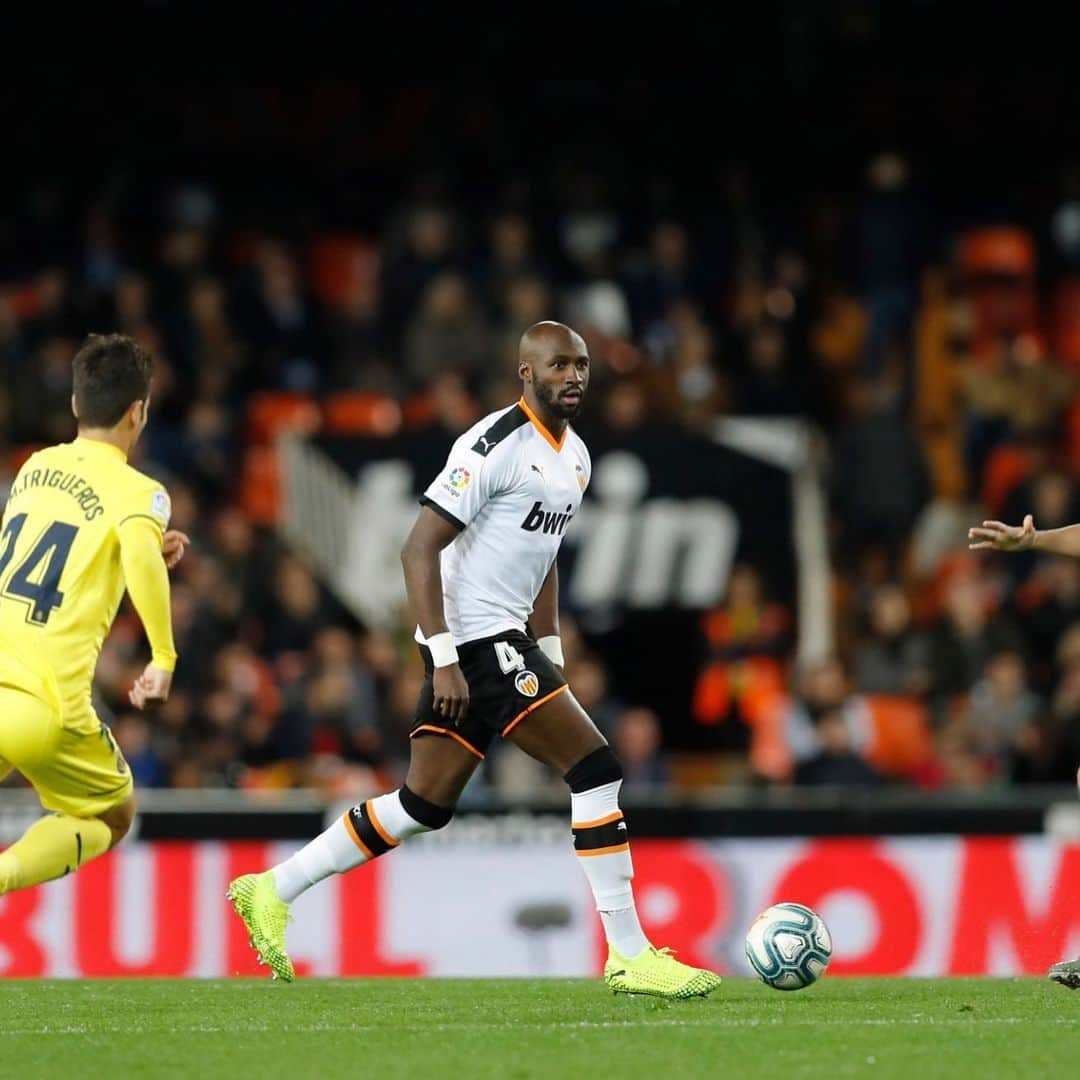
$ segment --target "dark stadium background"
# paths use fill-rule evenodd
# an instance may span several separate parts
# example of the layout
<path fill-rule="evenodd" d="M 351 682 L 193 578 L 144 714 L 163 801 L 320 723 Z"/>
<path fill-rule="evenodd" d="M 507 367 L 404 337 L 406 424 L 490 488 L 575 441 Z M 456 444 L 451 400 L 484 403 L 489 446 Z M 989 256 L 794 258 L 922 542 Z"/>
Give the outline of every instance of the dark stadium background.
<path fill-rule="evenodd" d="M 597 372 L 582 433 L 594 443 L 647 456 L 693 443 L 682 463 L 653 464 L 651 495 L 729 500 L 741 521 L 736 589 L 702 610 L 672 602 L 644 613 L 622 600 L 605 610 L 570 610 L 570 676 L 625 759 L 641 832 L 656 836 L 1031 833 L 1074 824 L 1070 803 L 1080 741 L 1080 569 L 1069 564 L 969 558 L 963 530 L 990 510 L 1011 520 L 1033 509 L 1042 527 L 1079 519 L 1080 164 L 1070 26 L 1047 33 L 1048 5 L 905 3 L 764 3 L 730 12 L 687 3 L 499 8 L 479 17 L 436 4 L 379 12 L 339 6 L 211 6 L 156 2 L 74 14 L 60 6 L 18 11 L 3 44 L 0 208 L 0 483 L 7 484 L 29 447 L 68 436 L 66 363 L 86 330 L 129 329 L 157 350 L 166 371 L 140 465 L 166 480 L 195 545 L 175 579 L 180 666 L 174 700 L 155 718 L 125 710 L 123 692 L 144 659 L 136 624 L 125 614 L 102 656 L 97 695 L 145 793 L 144 838 L 298 837 L 316 829 L 324 808 L 400 782 L 417 675 L 407 616 L 370 623 L 350 610 L 317 559 L 276 532 L 283 483 L 272 440 L 284 417 L 347 469 L 384 455 L 372 439 L 426 469 L 460 428 L 513 394 L 508 344 L 523 327 L 505 292 L 520 277 L 538 288 L 552 317 L 587 309 L 587 286 L 605 283 L 600 309 L 628 325 L 588 330 Z M 798 421 L 827 511 L 823 581 L 836 661 L 800 664 L 799 586 L 786 475 L 712 444 L 716 421 L 780 414 Z M 560 784 L 502 758 L 465 796 L 477 815 L 522 807 L 562 806 Z M 355 295 L 343 302 L 340 268 L 321 278 L 315 249 L 329 238 L 359 259 Z M 344 393 L 364 415 L 346 435 L 286 394 L 322 408 Z M 527 237 L 528 256 L 508 271 L 493 258 L 495 223 L 513 218 L 508 247 Z M 424 213 L 447 233 L 446 250 L 420 259 L 408 240 Z M 425 290 L 444 271 L 459 281 L 440 301 Z M 651 250 L 686 245 L 669 274 Z M 893 637 L 873 625 L 874 609 L 899 621 Z M 429 375 L 463 366 L 465 383 Z"/>

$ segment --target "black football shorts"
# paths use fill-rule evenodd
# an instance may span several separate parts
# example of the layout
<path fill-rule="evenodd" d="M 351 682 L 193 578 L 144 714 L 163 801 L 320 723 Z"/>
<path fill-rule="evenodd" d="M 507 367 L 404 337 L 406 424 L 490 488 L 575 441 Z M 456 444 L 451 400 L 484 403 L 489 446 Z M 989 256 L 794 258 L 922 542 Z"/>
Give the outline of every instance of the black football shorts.
<path fill-rule="evenodd" d="M 436 733 L 452 737 L 482 759 L 496 734 L 506 735 L 539 706 L 566 690 L 567 684 L 561 672 L 540 649 L 534 640 L 516 629 L 458 645 L 459 663 L 469 687 L 470 697 L 467 715 L 457 726 L 434 710 L 432 653 L 424 646 L 420 646 L 426 675 L 410 734 Z"/>

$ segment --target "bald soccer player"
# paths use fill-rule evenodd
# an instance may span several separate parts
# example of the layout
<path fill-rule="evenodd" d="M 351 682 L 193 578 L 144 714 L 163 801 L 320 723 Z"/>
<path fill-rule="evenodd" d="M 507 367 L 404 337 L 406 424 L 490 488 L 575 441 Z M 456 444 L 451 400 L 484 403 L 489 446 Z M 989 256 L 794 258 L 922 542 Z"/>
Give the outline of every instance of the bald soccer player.
<path fill-rule="evenodd" d="M 618 803 L 623 772 L 614 753 L 570 691 L 564 676 L 559 630 L 556 556 L 590 479 L 591 461 L 585 445 L 568 424 L 580 411 L 589 382 L 590 360 L 583 338 L 562 323 L 542 322 L 527 330 L 520 343 L 518 369 L 524 387 L 520 401 L 481 420 L 455 442 L 445 466 L 421 498 L 421 510 L 401 552 L 408 597 L 418 620 L 415 637 L 427 671 L 412 729 L 410 765 L 402 788 L 359 804 L 292 857 L 263 874 L 242 876 L 230 884 L 229 895 L 263 961 L 283 980 L 295 977 L 284 940 L 291 902 L 330 874 L 347 872 L 391 851 L 410 837 L 447 826 L 464 787 L 498 735 L 562 774 L 570 790 L 574 849 L 593 892 L 610 948 L 603 979 L 613 991 L 679 998 L 707 995 L 721 983 L 716 973 L 687 966 L 646 940 L 636 913 L 631 885 L 633 873 L 626 823 Z"/>
<path fill-rule="evenodd" d="M 969 547 L 974 550 L 994 550 L 1006 552 L 1033 550 L 1053 555 L 1080 557 L 1080 524 L 1051 530 L 1037 530 L 1032 515 L 1028 514 L 1020 526 L 1010 526 L 998 521 L 984 521 L 981 526 L 969 528 Z M 1080 989 L 1080 958 L 1070 961 L 1062 961 L 1052 966 L 1048 973 L 1050 979 L 1071 989 Z"/>

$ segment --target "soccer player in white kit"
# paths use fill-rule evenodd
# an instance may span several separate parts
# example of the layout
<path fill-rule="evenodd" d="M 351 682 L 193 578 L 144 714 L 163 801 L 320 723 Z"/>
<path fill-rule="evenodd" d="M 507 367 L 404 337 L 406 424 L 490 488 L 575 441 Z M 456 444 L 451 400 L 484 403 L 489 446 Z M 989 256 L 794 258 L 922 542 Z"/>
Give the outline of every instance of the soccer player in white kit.
<path fill-rule="evenodd" d="M 567 422 L 579 413 L 589 380 L 590 362 L 584 339 L 563 324 L 542 321 L 524 333 L 518 354 L 524 395 L 517 403 L 484 418 L 456 441 L 445 466 L 422 497 L 420 514 L 401 552 L 407 590 L 418 623 L 416 635 L 427 673 L 412 732 L 410 764 L 403 787 L 357 805 L 294 856 L 263 874 L 243 876 L 230 883 L 229 896 L 248 929 L 252 943 L 277 978 L 294 978 L 285 946 L 288 907 L 302 892 L 333 873 L 344 873 L 392 850 L 409 837 L 447 826 L 464 787 L 495 737 L 500 735 L 563 775 L 570 790 L 573 845 L 593 892 L 610 948 L 603 979 L 613 991 L 679 998 L 707 995 L 721 983 L 716 973 L 687 966 L 646 940 L 636 913 L 631 884 L 633 873 L 626 823 L 618 803 L 623 774 L 614 753 L 574 697 L 563 676 L 558 617 L 557 552 L 589 482 L 591 466 L 587 448 Z"/>
<path fill-rule="evenodd" d="M 987 549 L 1008 552 L 1035 550 L 1054 555 L 1080 557 L 1080 523 L 1051 530 L 1037 530 L 1032 515 L 1027 514 L 1021 526 L 1010 526 L 998 521 L 984 521 L 981 526 L 969 528 L 969 547 L 974 550 Z M 1052 966 L 1047 974 L 1050 979 L 1070 989 L 1080 989 L 1080 958 L 1068 961 L 1062 961 Z M 1080 786 L 1080 771 L 1076 779 Z"/>

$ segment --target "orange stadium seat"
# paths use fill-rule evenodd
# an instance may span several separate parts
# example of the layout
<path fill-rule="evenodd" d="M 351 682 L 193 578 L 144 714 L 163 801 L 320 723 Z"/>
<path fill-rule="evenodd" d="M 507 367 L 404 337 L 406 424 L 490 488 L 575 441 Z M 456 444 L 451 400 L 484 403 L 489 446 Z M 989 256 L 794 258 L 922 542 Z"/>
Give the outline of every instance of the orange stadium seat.
<path fill-rule="evenodd" d="M 926 709 L 918 700 L 897 696 L 873 695 L 866 698 L 870 711 L 872 734 L 867 759 L 874 768 L 883 775 L 895 777 L 911 776 L 930 757 L 932 750 L 932 737 Z"/>
<path fill-rule="evenodd" d="M 281 479 L 277 454 L 273 447 L 262 445 L 248 447 L 244 456 L 241 486 L 241 501 L 244 512 L 257 525 L 271 526 L 278 522 L 281 506 Z"/>
<path fill-rule="evenodd" d="M 363 237 L 345 234 L 322 236 L 313 242 L 309 250 L 309 262 L 310 276 L 314 291 L 319 300 L 329 307 L 340 307 L 345 300 L 351 285 L 359 281 L 368 281 L 378 273 L 378 255 L 376 247 Z"/>
<path fill-rule="evenodd" d="M 247 437 L 250 442 L 259 443 L 269 442 L 283 432 L 313 433 L 320 429 L 321 421 L 321 410 L 316 400 L 304 394 L 285 392 L 266 392 L 255 395 L 248 406 L 247 417 Z"/>
<path fill-rule="evenodd" d="M 1055 292 L 1053 303 L 1053 345 L 1055 354 L 1065 364 L 1070 367 L 1080 367 L 1080 278 L 1071 278 L 1061 282 Z"/>
<path fill-rule="evenodd" d="M 1027 477 L 1033 466 L 1032 452 L 1024 447 L 1006 444 L 995 448 L 988 457 L 984 470 L 981 497 L 987 512 L 992 515 L 997 515 L 1001 510 L 1009 494 Z"/>
<path fill-rule="evenodd" d="M 422 393 L 412 396 L 404 405 L 404 420 L 407 427 L 413 428 L 422 427 L 432 422 L 435 418 L 435 410 L 431 395 L 426 393 Z"/>
<path fill-rule="evenodd" d="M 375 435 L 384 436 L 392 434 L 400 428 L 403 420 L 402 409 L 394 399 L 382 394 L 362 392 L 339 392 L 324 399 L 323 410 L 325 429 L 328 433 L 338 435 Z"/>
<path fill-rule="evenodd" d="M 1066 434 L 1068 461 L 1075 475 L 1080 475 L 1080 397 L 1078 397 L 1071 406 L 1066 419 Z"/>
<path fill-rule="evenodd" d="M 791 700 L 782 690 L 762 695 L 754 702 L 749 755 L 754 773 L 771 781 L 785 781 L 791 778 L 794 767 L 794 761 L 788 742 L 786 727 L 786 712 Z"/>

